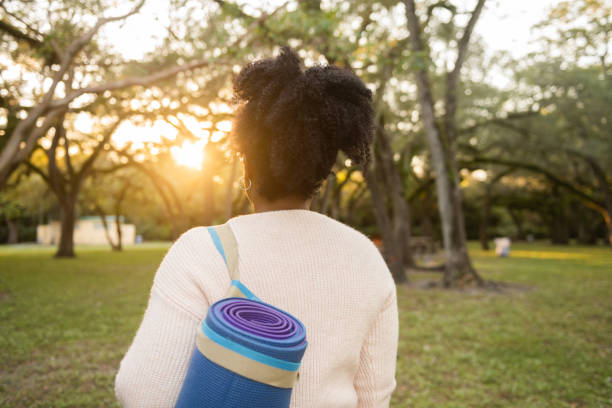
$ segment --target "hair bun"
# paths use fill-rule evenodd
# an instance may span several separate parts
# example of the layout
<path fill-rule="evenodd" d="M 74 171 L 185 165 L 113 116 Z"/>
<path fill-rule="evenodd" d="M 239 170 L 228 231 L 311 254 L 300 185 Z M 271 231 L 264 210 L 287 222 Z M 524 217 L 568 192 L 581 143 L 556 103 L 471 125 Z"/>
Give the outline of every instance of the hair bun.
<path fill-rule="evenodd" d="M 247 64 L 239 73 L 234 82 L 234 91 L 236 99 L 246 102 L 261 98 L 263 92 L 270 94 L 274 90 L 278 91 L 301 75 L 303 75 L 300 60 L 297 54 L 287 46 L 283 46 L 278 57 L 260 60 Z"/>
<path fill-rule="evenodd" d="M 372 140 L 372 128 L 373 113 L 371 102 L 372 93 L 352 71 L 332 65 L 316 65 L 304 71 L 297 53 L 288 47 L 282 47 L 279 56 L 250 63 L 243 68 L 234 81 L 235 101 L 240 104 L 234 123 L 232 143 L 236 151 L 246 154 L 253 173 L 267 184 L 261 188 L 264 195 L 270 198 L 276 195 L 295 193 L 306 196 L 320 186 L 321 180 L 327 176 L 335 161 L 339 150 L 343 150 L 354 164 L 365 164 L 369 159 L 369 145 Z"/>

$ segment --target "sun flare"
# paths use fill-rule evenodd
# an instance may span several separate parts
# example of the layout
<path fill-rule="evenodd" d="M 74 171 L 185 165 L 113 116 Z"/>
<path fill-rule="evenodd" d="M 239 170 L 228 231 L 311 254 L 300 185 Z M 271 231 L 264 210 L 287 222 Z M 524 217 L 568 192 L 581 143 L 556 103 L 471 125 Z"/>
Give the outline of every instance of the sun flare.
<path fill-rule="evenodd" d="M 205 140 L 200 139 L 194 142 L 186 141 L 180 146 L 173 146 L 170 150 L 172 157 L 176 163 L 182 166 L 189 167 L 194 169 L 201 170 L 205 158 L 204 155 L 204 148 L 206 144 Z"/>
<path fill-rule="evenodd" d="M 213 128 L 213 123 L 200 122 L 202 123 L 185 120 L 188 129 L 196 139 L 184 141 L 181 145 L 171 146 L 170 151 L 173 160 L 179 165 L 198 170 L 202 169 L 205 158 L 204 148 L 208 142 L 217 142 L 225 137 L 231 129 L 231 122 L 226 120 L 218 122 Z M 117 130 L 113 136 L 113 140 L 119 148 L 123 148 L 129 143 L 132 150 L 148 149 L 151 154 L 158 155 L 160 148 L 148 144 L 162 143 L 163 139 L 176 140 L 178 132 L 175 126 L 163 120 L 157 120 L 150 126 L 135 125 L 130 121 L 124 122 Z M 204 129 L 211 126 L 212 130 Z"/>

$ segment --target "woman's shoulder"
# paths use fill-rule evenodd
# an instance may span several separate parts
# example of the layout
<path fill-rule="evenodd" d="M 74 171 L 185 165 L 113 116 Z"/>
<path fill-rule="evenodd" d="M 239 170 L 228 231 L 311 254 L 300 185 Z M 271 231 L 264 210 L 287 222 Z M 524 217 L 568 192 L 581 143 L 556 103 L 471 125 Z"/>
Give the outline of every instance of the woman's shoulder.
<path fill-rule="evenodd" d="M 189 229 L 181 234 L 178 239 L 174 242 L 173 247 L 186 248 L 196 247 L 200 247 L 201 245 L 206 239 L 209 234 L 208 230 L 208 226 L 197 226 Z"/>
<path fill-rule="evenodd" d="M 207 226 L 198 226 L 190 229 L 181 234 L 166 253 L 155 275 L 153 285 L 157 290 L 170 297 L 183 300 L 188 299 L 197 299 L 199 304 L 201 294 L 207 292 L 205 287 L 206 278 L 214 280 L 213 271 L 224 269 L 224 262 L 221 256 L 215 256 L 216 249 L 208 232 Z"/>
<path fill-rule="evenodd" d="M 392 276 L 385 260 L 381 252 L 370 237 L 363 232 L 349 225 L 329 217 L 329 223 L 335 228 L 338 235 L 338 239 L 342 239 L 345 243 L 345 247 L 356 260 L 363 265 L 363 269 L 371 272 L 376 279 L 380 279 L 392 281 Z"/>
<path fill-rule="evenodd" d="M 342 235 L 346 241 L 351 243 L 357 251 L 361 252 L 370 257 L 381 258 L 380 251 L 371 238 L 363 232 L 352 226 L 330 217 L 327 217 L 329 221 L 329 225 L 334 227 L 338 234 Z"/>
<path fill-rule="evenodd" d="M 184 266 L 193 263 L 214 248 L 209 237 L 208 229 L 204 226 L 197 226 L 189 229 L 181 234 L 173 243 L 165 255 L 162 261 L 162 265 L 166 265 L 171 267 L 181 263 Z M 185 268 L 180 269 L 185 271 Z"/>

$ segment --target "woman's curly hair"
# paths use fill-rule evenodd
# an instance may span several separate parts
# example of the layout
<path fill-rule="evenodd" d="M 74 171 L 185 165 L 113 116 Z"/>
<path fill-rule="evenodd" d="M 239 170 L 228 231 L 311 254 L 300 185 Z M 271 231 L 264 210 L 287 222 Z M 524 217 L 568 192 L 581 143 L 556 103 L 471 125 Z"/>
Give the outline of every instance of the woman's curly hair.
<path fill-rule="evenodd" d="M 372 93 L 352 71 L 332 65 L 317 65 L 302 71 L 299 56 L 290 47 L 283 47 L 279 56 L 248 63 L 234 80 L 234 100 L 239 105 L 234 120 L 230 141 L 231 149 L 244 158 L 247 171 L 252 177 L 253 186 L 259 194 L 270 200 L 290 195 L 308 199 L 318 191 L 323 181 L 330 173 L 340 149 L 357 165 L 367 165 L 370 159 L 369 146 L 372 140 L 373 123 Z"/>

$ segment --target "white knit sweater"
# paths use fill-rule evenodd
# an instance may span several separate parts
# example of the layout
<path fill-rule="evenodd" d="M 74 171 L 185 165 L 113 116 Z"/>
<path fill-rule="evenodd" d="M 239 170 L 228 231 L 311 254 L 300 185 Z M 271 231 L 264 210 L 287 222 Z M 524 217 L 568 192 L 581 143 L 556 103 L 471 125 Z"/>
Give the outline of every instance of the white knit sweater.
<path fill-rule="evenodd" d="M 305 209 L 291 209 L 255 213 L 230 218 L 229 223 L 238 241 L 240 280 L 261 299 L 298 317 L 306 327 L 308 347 L 302 361 L 299 380 L 292 393 L 291 408 L 325 408 L 388 407 L 391 394 L 396 385 L 395 372 L 398 341 L 398 316 L 395 286 L 388 268 L 378 250 L 366 236 L 354 229 L 325 215 Z M 185 232 L 169 250 L 156 273 L 144 318 L 128 351 L 122 361 L 115 382 L 115 393 L 123 407 L 174 407 L 195 345 L 197 326 L 206 314 L 208 306 L 223 297 L 230 283 L 227 269 L 206 228 L 198 227 Z"/>

